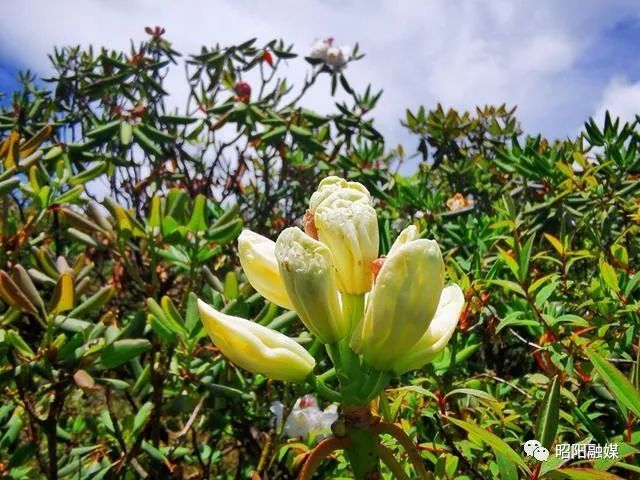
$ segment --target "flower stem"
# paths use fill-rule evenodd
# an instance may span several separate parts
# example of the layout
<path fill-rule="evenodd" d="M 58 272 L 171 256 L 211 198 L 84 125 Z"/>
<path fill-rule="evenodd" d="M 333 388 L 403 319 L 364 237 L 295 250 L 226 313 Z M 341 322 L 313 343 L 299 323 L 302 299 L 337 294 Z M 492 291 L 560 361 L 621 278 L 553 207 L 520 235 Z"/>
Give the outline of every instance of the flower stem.
<path fill-rule="evenodd" d="M 365 392 L 367 402 L 369 402 L 379 395 L 382 390 L 386 387 L 391 377 L 391 372 L 381 371 L 375 376 L 375 380 L 370 383 L 367 383 L 367 389 Z"/>
<path fill-rule="evenodd" d="M 315 380 L 314 385 L 318 393 L 326 399 L 333 402 L 342 402 L 342 395 L 331 388 L 325 384 L 323 380 L 319 377 L 316 377 Z"/>
<path fill-rule="evenodd" d="M 367 426 L 363 428 L 355 428 L 350 432 L 348 437 L 351 441 L 351 445 L 345 449 L 345 453 L 351 465 L 354 476 L 357 480 L 364 480 L 374 478 L 381 478 L 379 475 L 379 455 L 376 446 L 378 442 L 377 438 Z M 378 474 L 378 476 L 373 475 Z"/>
<path fill-rule="evenodd" d="M 319 380 L 325 381 L 335 377 L 336 373 L 335 368 L 331 368 L 320 375 L 318 377 Z"/>
<path fill-rule="evenodd" d="M 354 476 L 356 480 L 373 480 L 382 478 L 379 467 L 380 458 L 376 447 L 379 443 L 378 436 L 372 429 L 378 419 L 372 415 L 371 411 L 368 405 L 349 405 L 343 404 L 341 408 L 341 417 L 344 421 L 346 428 L 346 437 L 350 439 L 351 443 L 349 447 L 345 449 L 345 454 L 351 466 Z"/>
<path fill-rule="evenodd" d="M 339 343 L 333 343 L 331 344 L 326 344 L 325 348 L 330 359 L 333 365 L 337 375 L 340 380 L 342 372 L 342 366 L 341 349 Z"/>

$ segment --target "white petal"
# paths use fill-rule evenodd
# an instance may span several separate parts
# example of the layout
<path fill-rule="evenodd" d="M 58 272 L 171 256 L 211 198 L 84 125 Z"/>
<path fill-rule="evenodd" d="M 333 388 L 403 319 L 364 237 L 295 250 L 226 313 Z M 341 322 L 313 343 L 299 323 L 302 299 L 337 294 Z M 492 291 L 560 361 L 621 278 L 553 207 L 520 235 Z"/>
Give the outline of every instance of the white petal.
<path fill-rule="evenodd" d="M 412 370 L 418 369 L 434 359 L 445 347 L 454 333 L 465 303 L 464 294 L 458 285 L 453 284 L 444 288 L 441 295 L 437 310 L 432 321 L 423 337 L 402 357 L 394 365 L 394 371 L 399 374 Z"/>
<path fill-rule="evenodd" d="M 312 371 L 315 365 L 315 360 L 303 347 L 290 338 L 280 333 L 251 321 L 219 312 L 201 300 L 197 300 L 201 319 L 207 331 L 214 343 L 226 357 L 242 368 L 254 373 L 260 373 L 277 380 L 290 381 L 294 382 L 301 381 Z"/>
<path fill-rule="evenodd" d="M 293 308 L 283 283 L 275 255 L 275 242 L 263 236 L 245 229 L 238 238 L 238 248 L 241 265 L 249 281 L 256 291 L 272 303 L 292 311 Z"/>

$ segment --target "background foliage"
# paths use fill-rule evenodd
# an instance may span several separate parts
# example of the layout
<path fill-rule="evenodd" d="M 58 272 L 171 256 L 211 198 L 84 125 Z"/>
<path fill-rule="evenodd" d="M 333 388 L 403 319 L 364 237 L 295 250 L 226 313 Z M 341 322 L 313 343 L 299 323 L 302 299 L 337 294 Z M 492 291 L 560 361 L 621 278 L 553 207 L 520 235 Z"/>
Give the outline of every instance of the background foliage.
<path fill-rule="evenodd" d="M 399 230 L 412 222 L 443 247 L 450 280 L 461 284 L 468 302 L 450 346 L 435 363 L 394 383 L 376 407 L 386 419 L 398 421 L 420 445 L 422 456 L 437 478 L 611 478 L 640 476 L 640 445 L 639 344 L 639 120 L 625 125 L 607 116 L 602 125 L 590 119 L 576 139 L 561 141 L 522 135 L 513 108 L 489 106 L 472 111 L 409 109 L 403 124 L 416 138 L 417 149 L 389 149 L 374 127 L 371 114 L 381 94 L 369 86 L 358 91 L 349 84 L 346 70 L 298 56 L 284 41 L 208 47 L 186 58 L 187 103 L 184 109 L 170 110 L 164 80 L 179 58 L 160 28 L 146 29 L 150 39 L 126 52 L 73 48 L 56 49 L 50 58 L 55 74 L 43 84 L 27 73 L 21 75 L 22 88 L 6 99 L 0 115 L 0 239 L 0 478 L 271 478 L 293 478 L 312 445 L 284 438 L 275 426 L 268 406 L 279 399 L 290 409 L 304 389 L 246 374 L 223 359 L 202 331 L 195 304 L 196 295 L 223 309 L 311 342 L 292 313 L 284 313 L 252 291 L 238 267 L 234 240 L 244 226 L 270 235 L 299 220 L 319 178 L 333 173 L 363 182 L 377 199 L 383 255 Z M 620 459 L 591 462 L 525 461 L 520 444 L 535 436 L 552 450 L 554 443 L 619 443 Z M 327 116 L 305 109 L 305 96 L 323 74 L 332 78 L 327 100 L 339 89 L 345 99 Z M 303 85 L 293 85 L 282 76 L 284 63 L 307 61 L 309 72 Z M 349 477 L 343 457 L 324 465 L 323 478 Z M 414 175 L 397 174 L 402 164 L 418 165 Z M 310 345 L 320 361 L 322 350 Z"/>

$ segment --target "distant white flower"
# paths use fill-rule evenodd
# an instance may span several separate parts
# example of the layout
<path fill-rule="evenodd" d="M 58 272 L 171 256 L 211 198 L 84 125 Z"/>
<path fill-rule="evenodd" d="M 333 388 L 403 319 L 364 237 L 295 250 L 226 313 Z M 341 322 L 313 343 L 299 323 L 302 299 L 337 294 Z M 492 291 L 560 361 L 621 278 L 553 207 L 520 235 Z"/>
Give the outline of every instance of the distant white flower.
<path fill-rule="evenodd" d="M 335 69 L 341 68 L 343 66 L 347 63 L 351 56 L 351 48 L 347 46 L 338 47 L 333 44 L 333 38 L 328 38 L 323 40 L 318 40 L 313 44 L 310 56 L 312 58 L 320 59 L 329 66 Z"/>
<path fill-rule="evenodd" d="M 342 49 L 338 47 L 330 47 L 327 51 L 325 61 L 329 66 L 334 67 L 340 67 L 346 63 L 345 57 Z"/>
<path fill-rule="evenodd" d="M 316 437 L 329 434 L 331 430 L 331 425 L 338 419 L 337 404 L 332 404 L 322 411 L 318 406 L 316 398 L 312 395 L 306 395 L 296 401 L 292 410 L 284 423 L 284 435 L 288 437 L 301 437 L 306 440 L 310 437 Z M 284 407 L 281 402 L 277 401 L 272 403 L 270 409 L 276 419 L 276 424 L 279 429 L 282 425 L 284 412 Z"/>
<path fill-rule="evenodd" d="M 332 38 L 322 40 L 318 40 L 313 44 L 311 52 L 309 57 L 325 60 L 328 50 L 331 46 L 333 42 Z"/>

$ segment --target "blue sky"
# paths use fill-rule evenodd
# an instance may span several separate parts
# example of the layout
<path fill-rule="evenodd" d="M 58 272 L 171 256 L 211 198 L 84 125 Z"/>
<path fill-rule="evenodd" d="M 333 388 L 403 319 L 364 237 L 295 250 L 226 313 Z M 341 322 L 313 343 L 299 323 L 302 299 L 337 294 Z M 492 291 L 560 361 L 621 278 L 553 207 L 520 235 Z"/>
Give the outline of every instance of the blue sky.
<path fill-rule="evenodd" d="M 297 50 L 305 54 L 315 39 L 333 36 L 339 44 L 351 45 L 358 41 L 367 57 L 349 67 L 348 75 L 353 85 L 362 89 L 369 82 L 385 90 L 375 118 L 391 145 L 408 140 L 399 123 L 407 107 L 434 107 L 438 102 L 464 110 L 479 104 L 504 102 L 518 106 L 518 116 L 525 131 L 555 137 L 573 136 L 590 115 L 601 117 L 606 108 L 629 119 L 640 110 L 640 57 L 636 53 L 640 44 L 640 3 L 634 0 L 545 0 L 391 1 L 260 1 L 202 0 L 183 1 L 121 0 L 47 1 L 27 0 L 5 4 L 0 22 L 0 92 L 13 90 L 18 69 L 30 68 L 44 76 L 49 73 L 47 55 L 54 45 L 78 44 L 127 48 L 130 39 L 144 39 L 143 26 L 159 24 L 167 28 L 167 36 L 181 52 L 195 52 L 202 44 L 227 44 L 255 36 L 265 41 L 277 36 L 296 44 Z M 323 111 L 331 110 L 327 85 L 321 85 L 307 97 L 307 106 Z M 185 93 L 181 67 L 167 81 L 177 105 L 182 105 Z M 304 61 L 292 61 L 288 67 L 291 78 L 302 80 L 306 66 Z"/>

